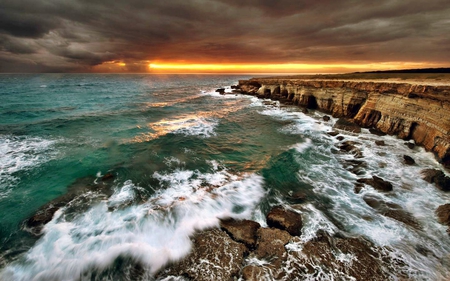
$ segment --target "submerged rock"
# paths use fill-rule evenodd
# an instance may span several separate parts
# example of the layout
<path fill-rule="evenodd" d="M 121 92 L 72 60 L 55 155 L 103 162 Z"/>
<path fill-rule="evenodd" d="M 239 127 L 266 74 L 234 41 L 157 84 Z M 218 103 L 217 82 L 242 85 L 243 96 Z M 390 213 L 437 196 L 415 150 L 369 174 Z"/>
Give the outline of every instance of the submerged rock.
<path fill-rule="evenodd" d="M 400 205 L 394 203 L 383 201 L 380 197 L 373 195 L 368 194 L 363 197 L 363 199 L 366 203 L 368 205 L 379 212 L 381 214 L 385 216 L 396 220 L 413 227 L 417 229 L 422 229 L 419 223 L 414 217 L 414 216 L 406 211 L 404 211 Z"/>
<path fill-rule="evenodd" d="M 438 220 L 440 223 L 448 226 L 447 233 L 450 234 L 450 204 L 446 204 L 442 205 L 437 208 L 436 213 Z"/>
<path fill-rule="evenodd" d="M 286 231 L 293 236 L 297 236 L 301 235 L 302 219 L 301 215 L 293 211 L 285 209 L 280 206 L 276 206 L 271 209 L 266 218 L 267 220 L 267 224 L 272 227 L 278 228 Z"/>
<path fill-rule="evenodd" d="M 168 267 L 159 274 L 159 278 L 166 276 L 183 276 L 193 280 L 203 281 L 216 280 L 232 280 L 234 276 L 238 275 L 241 269 L 247 249 L 244 245 L 233 240 L 224 232 L 218 229 L 213 229 L 197 233 L 193 238 L 193 248 L 190 254 L 178 262 Z"/>
<path fill-rule="evenodd" d="M 239 221 L 233 219 L 221 220 L 220 226 L 223 230 L 230 235 L 233 240 L 240 242 L 246 245 L 250 249 L 254 249 L 256 245 L 256 238 L 257 230 L 261 227 L 259 223 L 249 220 L 243 220 Z"/>
<path fill-rule="evenodd" d="M 381 146 L 385 146 L 385 141 L 381 140 L 376 140 L 375 143 L 376 145 Z"/>
<path fill-rule="evenodd" d="M 392 191 L 393 189 L 393 187 L 391 183 L 379 177 L 374 175 L 370 180 L 370 178 L 366 178 L 358 179 L 357 182 L 367 184 L 373 187 L 378 190 L 383 191 Z"/>

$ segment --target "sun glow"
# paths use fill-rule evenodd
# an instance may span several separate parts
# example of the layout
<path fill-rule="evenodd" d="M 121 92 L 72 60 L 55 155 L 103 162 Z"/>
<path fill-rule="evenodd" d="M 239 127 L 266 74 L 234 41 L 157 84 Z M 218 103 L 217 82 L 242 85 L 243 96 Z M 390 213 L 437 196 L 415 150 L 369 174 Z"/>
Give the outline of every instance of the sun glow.
<path fill-rule="evenodd" d="M 327 73 L 351 71 L 389 70 L 390 69 L 400 69 L 420 67 L 429 67 L 429 64 L 419 63 L 395 62 L 350 64 L 346 63 L 340 64 L 319 64 L 297 63 L 269 64 L 213 64 L 209 63 L 205 64 L 197 63 L 173 63 L 153 62 L 148 65 L 150 71 L 156 73 L 296 73 Z"/>

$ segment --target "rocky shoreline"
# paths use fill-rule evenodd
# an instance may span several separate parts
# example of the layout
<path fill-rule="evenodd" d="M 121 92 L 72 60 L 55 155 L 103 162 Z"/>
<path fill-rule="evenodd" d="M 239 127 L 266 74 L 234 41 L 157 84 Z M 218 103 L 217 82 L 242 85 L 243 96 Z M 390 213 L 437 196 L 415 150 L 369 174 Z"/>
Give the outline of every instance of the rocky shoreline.
<path fill-rule="evenodd" d="M 234 90 L 241 93 L 279 101 L 284 104 L 293 104 L 309 109 L 316 109 L 330 114 L 334 117 L 344 117 L 363 127 L 372 128 L 384 133 L 397 136 L 404 139 L 413 139 L 416 144 L 423 145 L 427 151 L 433 151 L 445 168 L 450 167 L 450 99 L 450 86 L 444 85 L 435 86 L 423 84 L 408 83 L 378 82 L 359 80 L 334 80 L 266 78 L 254 78 L 249 80 L 240 80 Z"/>

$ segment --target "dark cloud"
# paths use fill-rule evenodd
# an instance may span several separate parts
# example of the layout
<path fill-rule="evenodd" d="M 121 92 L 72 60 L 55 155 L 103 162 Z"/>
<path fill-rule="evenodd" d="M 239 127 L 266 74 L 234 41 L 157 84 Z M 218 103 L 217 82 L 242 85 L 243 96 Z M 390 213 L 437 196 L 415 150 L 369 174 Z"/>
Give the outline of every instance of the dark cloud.
<path fill-rule="evenodd" d="M 93 66 L 112 61 L 127 62 L 122 71 L 146 71 L 146 61 L 167 61 L 269 63 L 301 62 L 316 63 L 347 62 L 386 62 L 390 61 L 450 63 L 448 36 L 450 32 L 450 3 L 446 0 L 420 0 L 410 1 L 388 0 L 373 1 L 363 0 L 324 1 L 300 0 L 213 0 L 156 0 L 152 1 L 142 0 L 119 1 L 101 0 L 40 0 L 0 0 L 0 71 L 89 71 Z"/>

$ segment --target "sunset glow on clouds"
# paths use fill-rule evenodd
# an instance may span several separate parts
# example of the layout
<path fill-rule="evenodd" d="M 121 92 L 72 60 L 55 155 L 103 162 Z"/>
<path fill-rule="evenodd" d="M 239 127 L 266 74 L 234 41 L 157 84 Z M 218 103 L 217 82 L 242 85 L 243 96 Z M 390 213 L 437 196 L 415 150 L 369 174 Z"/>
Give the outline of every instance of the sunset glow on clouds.
<path fill-rule="evenodd" d="M 0 72 L 132 72 L 155 73 L 294 73 L 322 73 L 424 67 L 444 67 L 450 65 L 450 23 L 448 19 L 450 12 L 450 2 L 442 0 L 399 1 L 395 0 L 371 1 L 315 1 L 283 0 L 277 1 L 255 0 L 248 1 L 226 0 L 156 1 L 134 0 L 125 2 L 70 0 L 12 1 L 0 0 Z"/>

